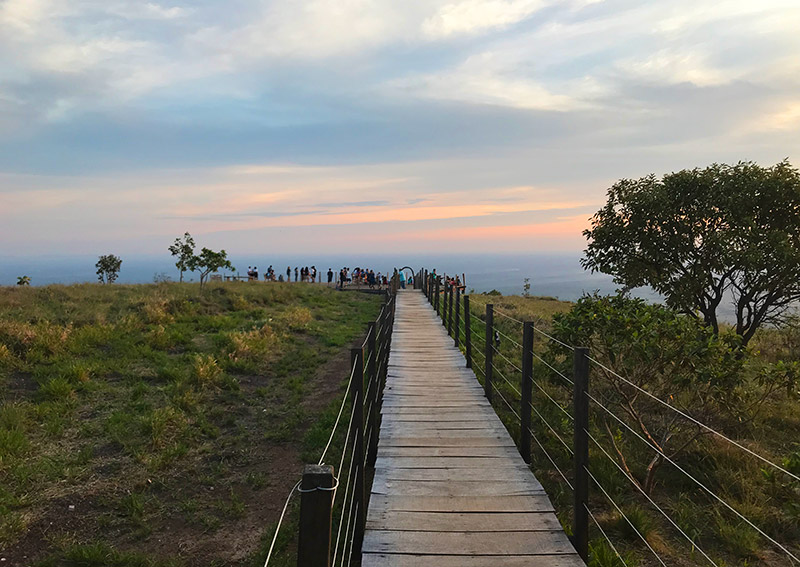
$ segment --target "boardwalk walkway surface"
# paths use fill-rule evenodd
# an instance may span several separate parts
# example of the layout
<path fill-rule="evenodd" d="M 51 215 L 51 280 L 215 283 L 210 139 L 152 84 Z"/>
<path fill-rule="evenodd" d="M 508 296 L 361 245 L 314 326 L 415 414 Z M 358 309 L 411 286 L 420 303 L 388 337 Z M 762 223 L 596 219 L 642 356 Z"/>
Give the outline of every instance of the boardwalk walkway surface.
<path fill-rule="evenodd" d="M 487 400 L 472 371 L 464 367 L 466 362 L 421 292 L 409 290 L 398 293 L 395 323 L 383 402 L 379 444 L 362 551 L 362 567 L 400 567 L 419 566 L 456 567 L 576 567 L 584 565 L 561 528 L 548 497 L 519 454 L 511 438 Z"/>

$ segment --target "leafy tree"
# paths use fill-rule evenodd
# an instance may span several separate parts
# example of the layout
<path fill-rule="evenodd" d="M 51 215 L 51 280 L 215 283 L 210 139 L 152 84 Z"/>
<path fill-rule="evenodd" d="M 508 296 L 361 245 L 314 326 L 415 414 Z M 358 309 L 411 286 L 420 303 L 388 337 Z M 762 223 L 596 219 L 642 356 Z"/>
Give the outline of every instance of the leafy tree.
<path fill-rule="evenodd" d="M 176 265 L 179 270 L 180 276 L 180 282 L 183 282 L 183 276 L 184 272 L 190 269 L 191 262 L 194 257 L 195 243 L 189 232 L 185 232 L 182 239 L 177 237 L 174 243 L 168 249 L 173 256 L 177 258 Z"/>
<path fill-rule="evenodd" d="M 112 283 L 117 279 L 121 266 L 122 260 L 118 257 L 112 254 L 100 256 L 96 264 L 98 279 L 100 283 Z"/>
<path fill-rule="evenodd" d="M 31 279 L 29 276 L 25 275 L 26 276 L 21 276 L 17 278 L 17 285 L 20 286 L 28 286 L 30 285 Z"/>
<path fill-rule="evenodd" d="M 748 395 L 742 370 L 746 362 L 738 354 L 739 337 L 732 333 L 717 335 L 695 318 L 684 316 L 664 307 L 622 295 L 607 297 L 594 295 L 581 298 L 569 312 L 555 315 L 553 319 L 553 336 L 564 343 L 589 347 L 591 356 L 613 372 L 592 364 L 591 394 L 634 430 L 674 460 L 699 438 L 706 435 L 706 431 L 646 396 L 617 376 L 615 372 L 660 399 L 665 400 L 704 423 L 720 427 L 737 425 L 752 416 L 757 407 L 745 402 Z M 665 462 L 663 457 L 646 448 L 607 413 L 593 405 L 591 413 L 597 427 L 607 436 L 621 466 L 648 494 L 653 488 L 658 470 Z M 545 356 L 552 364 L 559 364 L 568 373 L 572 360 L 564 355 L 564 348 L 552 342 Z"/>
<path fill-rule="evenodd" d="M 200 271 L 200 283 L 202 285 L 209 274 L 217 271 L 222 268 L 226 268 L 232 270 L 236 270 L 227 257 L 225 250 L 216 252 L 205 247 L 203 247 L 200 254 L 193 256 L 188 266 L 191 271 Z"/>
<path fill-rule="evenodd" d="M 616 282 L 628 288 L 649 286 L 665 297 L 668 306 L 701 319 L 719 334 L 718 308 L 725 298 L 731 299 L 736 319 L 735 332 L 742 337 L 742 345 L 746 345 L 761 325 L 780 322 L 788 306 L 800 298 L 800 173 L 785 160 L 767 169 L 750 162 L 741 162 L 735 165 L 714 164 L 704 169 L 684 170 L 657 178 L 651 175 L 638 179 L 622 179 L 609 188 L 607 204 L 594 215 L 591 228 L 583 232 L 589 243 L 582 263 L 584 268 L 613 275 Z"/>

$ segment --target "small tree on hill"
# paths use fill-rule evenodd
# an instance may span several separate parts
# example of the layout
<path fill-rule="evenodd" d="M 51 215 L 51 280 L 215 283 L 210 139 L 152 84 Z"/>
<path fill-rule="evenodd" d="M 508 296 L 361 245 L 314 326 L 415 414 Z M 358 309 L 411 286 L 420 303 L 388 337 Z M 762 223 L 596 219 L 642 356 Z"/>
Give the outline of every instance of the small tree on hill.
<path fill-rule="evenodd" d="M 203 246 L 200 255 L 193 256 L 188 266 L 190 270 L 200 272 L 200 282 L 202 286 L 207 276 L 212 273 L 224 268 L 236 270 L 227 257 L 225 250 L 216 252 Z"/>
<path fill-rule="evenodd" d="M 21 276 L 17 278 L 17 285 L 20 286 L 28 286 L 30 285 L 31 279 L 29 276 L 25 275 L 26 276 Z"/>
<path fill-rule="evenodd" d="M 173 256 L 177 258 L 176 265 L 179 270 L 180 276 L 180 282 L 183 282 L 183 276 L 184 272 L 190 269 L 191 262 L 194 257 L 195 243 L 189 232 L 185 232 L 182 239 L 177 237 L 174 243 L 168 249 Z"/>
<path fill-rule="evenodd" d="M 615 281 L 628 288 L 649 286 L 664 296 L 669 307 L 699 318 L 719 334 L 718 308 L 724 299 L 731 298 L 736 319 L 735 330 L 745 346 L 760 326 L 780 321 L 788 306 L 800 299 L 800 172 L 784 161 L 766 169 L 748 161 L 729 166 L 714 164 L 704 169 L 682 170 L 659 179 L 652 175 L 634 180 L 622 179 L 609 188 L 607 204 L 593 216 L 591 228 L 583 232 L 589 243 L 582 263 L 585 268 L 613 275 Z"/>
<path fill-rule="evenodd" d="M 98 279 L 100 283 L 112 283 L 117 279 L 121 266 L 122 260 L 118 257 L 112 254 L 100 256 L 96 264 Z"/>

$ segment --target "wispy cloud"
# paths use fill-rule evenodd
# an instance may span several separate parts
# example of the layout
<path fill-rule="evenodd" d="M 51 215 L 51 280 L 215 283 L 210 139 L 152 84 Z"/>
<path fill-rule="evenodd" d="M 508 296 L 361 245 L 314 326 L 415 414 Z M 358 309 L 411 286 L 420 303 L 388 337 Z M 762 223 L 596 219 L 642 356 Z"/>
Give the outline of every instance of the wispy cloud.
<path fill-rule="evenodd" d="M 269 235 L 283 246 L 366 246 L 364 232 L 405 245 L 421 234 L 434 235 L 453 246 L 475 233 L 495 243 L 529 238 L 532 246 L 550 247 L 554 238 L 579 248 L 581 217 L 603 202 L 605 189 L 617 178 L 748 158 L 771 164 L 787 156 L 799 162 L 800 4 L 794 0 L 675 0 L 668 2 L 632 2 L 628 0 L 436 0 L 421 3 L 390 0 L 231 0 L 225 3 L 178 0 L 0 0 L 0 240 L 20 252 L 90 248 L 101 238 L 122 246 L 163 248 L 161 241 L 186 230 L 233 239 L 239 247 L 255 246 L 255 235 Z"/>

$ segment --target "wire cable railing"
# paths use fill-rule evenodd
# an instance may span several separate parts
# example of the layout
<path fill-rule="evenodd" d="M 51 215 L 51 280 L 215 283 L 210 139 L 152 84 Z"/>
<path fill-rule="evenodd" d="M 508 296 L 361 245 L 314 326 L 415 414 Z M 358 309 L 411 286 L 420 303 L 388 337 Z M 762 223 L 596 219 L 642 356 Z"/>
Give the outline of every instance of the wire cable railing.
<path fill-rule="evenodd" d="M 767 534 L 750 520 L 715 493 L 704 484 L 693 476 L 676 462 L 650 441 L 637 432 L 623 420 L 617 416 L 592 396 L 587 394 L 588 398 L 601 408 L 611 417 L 676 468 L 710 496 L 743 521 L 756 531 L 763 537 L 795 561 L 800 563 L 800 558 L 791 553 L 787 548 Z"/>
<path fill-rule="evenodd" d="M 278 521 L 268 552 L 264 565 L 264 567 L 267 567 L 272 556 L 279 533 L 290 501 L 296 490 L 300 487 L 301 481 L 298 481 L 290 491 L 285 502 Z"/>
<path fill-rule="evenodd" d="M 617 462 L 608 452 L 605 448 L 591 433 L 587 431 L 589 438 L 594 444 L 613 465 L 618 469 L 634 488 L 638 490 L 649 502 L 672 526 L 677 531 L 687 540 L 693 549 L 697 549 L 703 557 L 716 567 L 717 563 L 664 511 L 630 476 Z"/>
<path fill-rule="evenodd" d="M 595 359 L 589 356 L 590 361 L 646 396 L 683 417 L 708 432 L 744 451 L 754 457 L 773 468 L 783 473 L 797 481 L 800 481 L 800 477 L 748 448 L 718 431 L 701 422 L 692 416 L 685 412 L 664 401 L 621 375 Z"/>
<path fill-rule="evenodd" d="M 621 473 L 633 488 L 636 498 L 641 497 L 677 535 L 702 557 L 702 561 L 717 565 L 697 535 L 691 536 L 681 522 L 673 518 L 668 507 L 658 503 L 655 495 L 645 490 L 629 469 L 627 463 L 620 464 L 619 459 L 624 459 L 613 439 L 614 451 L 608 450 L 590 428 L 598 426 L 597 421 L 587 422 L 579 427 L 575 417 L 568 410 L 570 404 L 576 403 L 576 376 L 562 369 L 565 362 L 556 347 L 561 347 L 573 353 L 575 360 L 584 356 L 588 375 L 588 367 L 597 367 L 606 373 L 608 379 L 618 379 L 616 388 L 634 388 L 637 395 L 652 400 L 679 419 L 685 419 L 704 433 L 709 434 L 739 449 L 763 464 L 795 481 L 800 481 L 800 475 L 777 463 L 691 415 L 688 411 L 662 399 L 599 360 L 588 355 L 588 350 L 576 348 L 551 331 L 540 322 L 532 325 L 533 331 L 551 343 L 547 348 L 554 358 L 533 351 L 527 337 L 520 343 L 506 327 L 499 329 L 493 315 L 524 327 L 526 322 L 491 305 L 487 305 L 486 319 L 464 310 L 463 317 L 471 323 L 477 321 L 483 325 L 479 333 L 474 325 L 467 329 L 454 320 L 455 325 L 449 332 L 463 341 L 472 340 L 471 354 L 479 353 L 486 364 L 472 365 L 473 372 L 487 383 L 487 396 L 492 392 L 497 394 L 497 402 L 505 414 L 504 421 L 512 419 L 521 426 L 523 412 L 532 412 L 544 427 L 545 435 L 542 439 L 533 428 L 528 428 L 529 438 L 565 484 L 573 490 L 573 483 L 558 462 L 567 456 L 559 451 L 552 452 L 552 447 L 561 447 L 571 456 L 575 454 L 561 428 L 573 427 L 582 431 L 600 459 L 611 461 L 613 474 Z M 619 416 L 602 402 L 599 394 L 592 395 L 583 390 L 587 404 L 601 409 L 601 414 L 619 425 L 625 436 L 632 434 L 658 457 L 668 463 L 719 506 L 720 512 L 728 512 L 794 562 L 800 563 L 797 551 L 768 534 L 766 530 L 727 501 L 729 497 L 715 493 L 701 475 L 693 474 L 655 441 L 640 433 L 625 419 Z M 669 560 L 662 550 L 653 546 L 601 482 L 602 475 L 586 466 L 578 467 L 575 471 L 582 469 L 604 499 L 599 505 L 604 509 L 613 509 L 653 556 L 657 563 L 665 566 Z M 587 501 L 579 507 L 585 510 L 602 537 L 623 565 L 626 561 L 620 552 L 619 543 L 614 543 Z M 525 356 L 531 356 L 536 362 L 533 368 L 542 368 L 558 377 L 562 383 L 538 381 L 525 376 Z M 551 421 L 553 413 L 540 405 L 553 405 L 568 421 L 559 420 Z M 522 387 L 509 380 L 508 369 L 522 374 Z M 522 400 L 526 382 L 530 384 L 527 402 Z M 530 402 L 530 387 L 536 387 L 535 403 Z M 514 361 L 520 349 L 523 354 L 522 364 Z M 448 311 L 446 304 L 441 314 L 446 322 Z M 501 347 L 500 337 L 506 348 Z M 573 400 L 568 404 L 562 400 Z M 575 365 L 573 373 L 578 371 Z"/>

